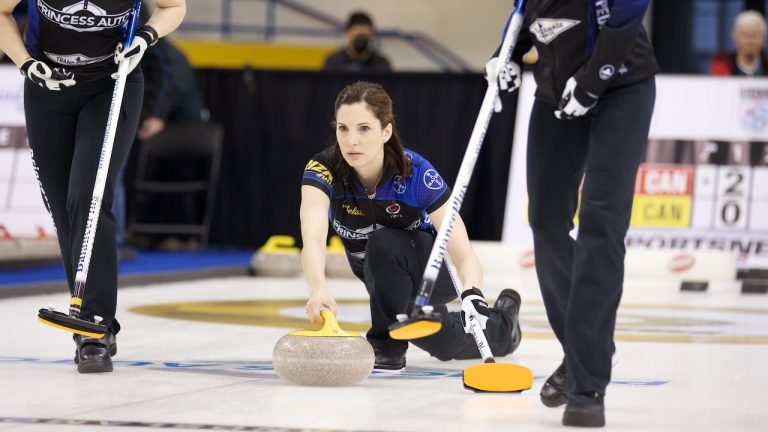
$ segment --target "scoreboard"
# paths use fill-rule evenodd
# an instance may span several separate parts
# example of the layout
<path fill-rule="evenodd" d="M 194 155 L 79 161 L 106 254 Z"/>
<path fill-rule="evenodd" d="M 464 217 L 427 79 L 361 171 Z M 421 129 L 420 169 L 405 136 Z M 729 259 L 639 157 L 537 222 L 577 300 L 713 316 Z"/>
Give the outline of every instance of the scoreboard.
<path fill-rule="evenodd" d="M 637 174 L 630 227 L 626 241 L 628 247 L 664 250 L 716 250 L 733 252 L 739 269 L 768 269 L 768 79 L 725 78 L 719 77 L 678 77 L 658 76 L 657 81 L 657 97 L 646 156 Z M 518 100 L 517 117 L 506 208 L 503 241 L 510 244 L 532 246 L 532 240 L 526 217 L 525 155 L 528 124 L 535 85 L 531 76 L 526 75 Z"/>
<path fill-rule="evenodd" d="M 674 228 L 768 234 L 768 167 L 701 165 L 697 166 L 687 165 L 646 165 L 641 166 L 637 178 L 631 223 L 633 228 Z"/>

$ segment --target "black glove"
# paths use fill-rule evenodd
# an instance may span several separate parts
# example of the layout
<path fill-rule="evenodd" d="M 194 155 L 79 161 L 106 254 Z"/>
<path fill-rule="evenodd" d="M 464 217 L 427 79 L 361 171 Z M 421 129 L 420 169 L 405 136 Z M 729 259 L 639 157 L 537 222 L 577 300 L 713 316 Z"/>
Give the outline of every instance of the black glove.
<path fill-rule="evenodd" d="M 521 69 L 520 65 L 512 61 L 510 61 L 503 65 L 499 65 L 499 57 L 492 57 L 486 64 L 484 70 L 484 75 L 489 84 L 494 81 L 498 81 L 498 87 L 500 92 L 505 90 L 510 93 L 520 87 L 522 80 Z M 494 111 L 499 113 L 502 109 L 502 104 L 500 98 L 497 96 L 494 102 Z"/>
<path fill-rule="evenodd" d="M 59 91 L 62 86 L 67 87 L 75 85 L 74 74 L 58 68 L 51 68 L 43 62 L 30 58 L 20 66 L 20 71 L 23 76 L 39 86 L 54 91 Z"/>
<path fill-rule="evenodd" d="M 561 99 L 555 112 L 555 116 L 559 119 L 573 119 L 582 117 L 592 108 L 597 104 L 597 97 L 590 94 L 579 87 L 575 79 L 572 76 L 567 82 Z"/>
<path fill-rule="evenodd" d="M 158 38 L 158 33 L 150 26 L 143 26 L 137 30 L 133 41 L 129 47 L 123 47 L 122 51 L 116 50 L 115 52 L 114 59 L 115 63 L 119 63 L 122 61 L 128 61 L 129 63 L 128 74 L 130 74 L 139 64 L 146 50 L 157 42 Z M 114 73 L 111 78 L 116 79 L 116 73 Z"/>
<path fill-rule="evenodd" d="M 461 316 L 462 323 L 466 333 L 471 333 L 470 325 L 472 324 L 470 318 L 474 317 L 481 329 L 485 329 L 489 318 L 490 318 L 490 311 L 482 293 L 478 288 L 474 287 L 463 292 L 461 296 L 462 301 Z"/>

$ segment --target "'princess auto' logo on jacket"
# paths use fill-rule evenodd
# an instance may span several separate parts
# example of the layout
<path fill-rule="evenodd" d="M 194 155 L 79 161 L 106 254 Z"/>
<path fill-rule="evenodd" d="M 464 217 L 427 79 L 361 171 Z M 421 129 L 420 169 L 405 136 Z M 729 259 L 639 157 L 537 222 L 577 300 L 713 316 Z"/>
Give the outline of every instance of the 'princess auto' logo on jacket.
<path fill-rule="evenodd" d="M 131 9 L 115 14 L 110 14 L 104 9 L 94 4 L 90 1 L 76 1 L 72 4 L 64 7 L 60 10 L 53 7 L 42 0 L 37 0 L 37 7 L 41 16 L 62 27 L 80 32 L 91 32 L 100 31 L 105 29 L 118 27 L 127 21 L 131 12 Z"/>

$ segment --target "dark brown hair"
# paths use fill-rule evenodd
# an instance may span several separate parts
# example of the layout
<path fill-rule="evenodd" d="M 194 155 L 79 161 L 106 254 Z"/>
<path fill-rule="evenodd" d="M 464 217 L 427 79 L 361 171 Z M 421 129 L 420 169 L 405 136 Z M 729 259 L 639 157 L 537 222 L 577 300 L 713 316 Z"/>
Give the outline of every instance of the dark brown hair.
<path fill-rule="evenodd" d="M 399 173 L 403 178 L 410 176 L 411 170 L 410 162 L 406 159 L 402 142 L 397 130 L 394 119 L 392 100 L 380 84 L 361 81 L 345 86 L 338 95 L 335 104 L 334 115 L 336 115 L 341 106 L 364 102 L 372 114 L 380 121 L 382 129 L 388 124 L 392 124 L 392 134 L 390 138 L 384 145 L 384 164 L 382 178 Z M 331 165 L 335 172 L 344 180 L 348 179 L 351 171 L 350 167 L 344 159 L 338 144 L 334 139 Z M 332 126 L 336 126 L 335 120 Z"/>

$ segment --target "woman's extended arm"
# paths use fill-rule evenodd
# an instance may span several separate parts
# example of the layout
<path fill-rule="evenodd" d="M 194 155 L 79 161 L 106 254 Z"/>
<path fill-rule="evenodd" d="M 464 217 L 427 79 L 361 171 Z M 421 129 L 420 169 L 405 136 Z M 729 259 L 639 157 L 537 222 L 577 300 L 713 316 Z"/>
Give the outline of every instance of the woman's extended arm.
<path fill-rule="evenodd" d="M 326 284 L 325 276 L 326 242 L 328 231 L 328 213 L 330 202 L 328 196 L 316 187 L 305 185 L 301 189 L 302 198 L 300 212 L 302 241 L 303 245 L 301 255 L 303 272 L 308 285 L 310 295 L 306 307 L 307 317 L 313 322 L 323 322 L 320 313 L 321 308 L 326 307 L 336 314 L 336 304 Z"/>

